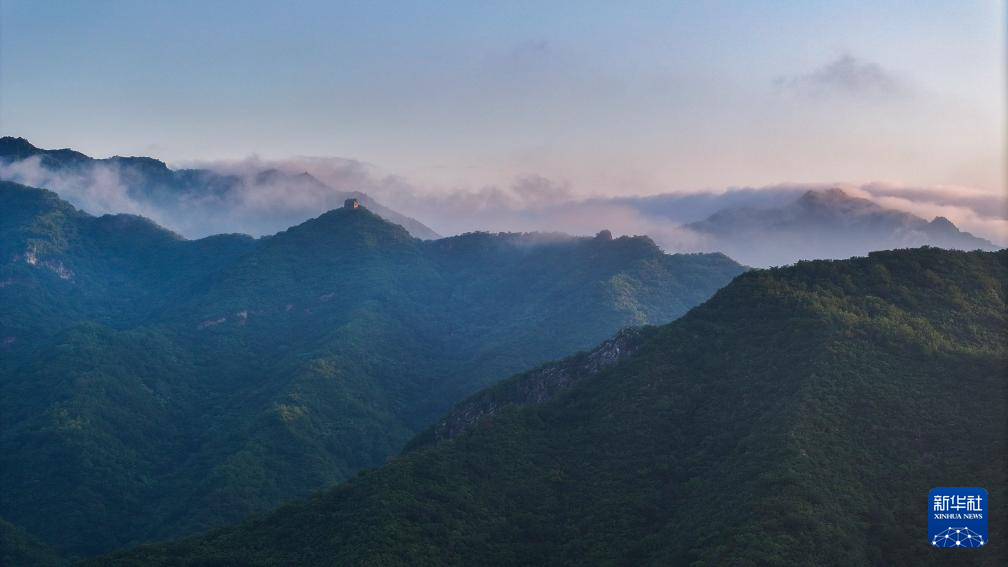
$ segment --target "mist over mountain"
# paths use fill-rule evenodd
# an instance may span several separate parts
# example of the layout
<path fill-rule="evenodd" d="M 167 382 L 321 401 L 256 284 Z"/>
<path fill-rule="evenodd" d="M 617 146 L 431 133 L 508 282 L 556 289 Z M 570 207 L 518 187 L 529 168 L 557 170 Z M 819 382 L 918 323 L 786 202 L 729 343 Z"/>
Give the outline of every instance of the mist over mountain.
<path fill-rule="evenodd" d="M 1008 164 L 1005 2 L 697 1 L 565 2 L 170 0 L 0 1 L 0 567 L 839 567 L 1008 566 Z"/>
<path fill-rule="evenodd" d="M 270 167 L 235 169 L 220 171 L 202 168 L 171 169 L 162 161 L 148 157 L 115 157 L 95 159 L 70 149 L 48 150 L 37 148 L 24 138 L 0 137 L 0 179 L 53 190 L 77 206 L 95 213 L 130 213 L 143 215 L 193 238 L 229 232 L 249 233 L 257 236 L 272 233 L 315 216 L 320 212 L 341 206 L 345 199 L 356 198 L 379 216 L 404 227 L 414 236 L 425 239 L 438 238 L 438 234 L 418 221 L 383 206 L 362 192 L 337 190 L 309 174 Z"/>
<path fill-rule="evenodd" d="M 1006 547 L 995 544 L 956 555 L 928 544 L 927 489 L 967 480 L 988 489 L 990 526 L 1007 521 L 1006 410 L 1008 252 L 961 252 L 924 248 L 882 252 L 851 260 L 803 262 L 787 268 L 748 271 L 684 317 L 667 325 L 619 334 L 590 351 L 520 374 L 464 400 L 413 443 L 412 450 L 335 488 L 232 527 L 187 540 L 138 548 L 93 561 L 93 565 L 241 564 L 248 565 L 1004 565 Z"/>
<path fill-rule="evenodd" d="M 338 208 L 271 236 L 219 235 L 192 241 L 134 214 L 91 216 L 46 190 L 0 181 L 0 486 L 0 517 L 18 527 L 8 533 L 29 553 L 40 539 L 69 557 L 87 556 L 132 543 L 181 535 L 235 522 L 378 465 L 455 403 L 478 389 L 511 374 L 594 345 L 624 326 L 667 322 L 681 316 L 744 270 L 722 254 L 667 255 L 647 237 L 573 237 L 561 234 L 475 233 L 425 242 L 365 208 Z M 40 159 L 88 159 L 62 153 Z"/>
<path fill-rule="evenodd" d="M 704 192 L 628 197 L 600 197 L 580 200 L 564 188 L 538 180 L 532 204 L 510 200 L 494 192 L 472 202 L 463 199 L 462 203 L 447 197 L 430 199 L 432 206 L 420 213 L 425 219 L 455 211 L 459 223 L 483 224 L 492 227 L 508 226 L 528 230 L 543 226 L 558 227 L 575 234 L 591 232 L 593 227 L 605 226 L 617 233 L 644 232 L 667 251 L 723 251 L 751 266 L 786 265 L 803 259 L 844 258 L 877 250 L 925 245 L 961 249 L 998 249 L 1008 234 L 1008 216 L 1005 196 L 980 192 L 911 189 L 879 184 L 839 187 L 826 185 L 798 184 Z M 945 215 L 960 218 L 1002 239 L 994 242 L 963 231 Z M 434 207 L 444 208 L 440 214 Z"/>
<path fill-rule="evenodd" d="M 766 208 L 743 206 L 723 209 L 701 221 L 688 224 L 687 228 L 704 237 L 704 246 L 723 251 L 750 265 L 763 266 L 790 264 L 800 259 L 821 258 L 845 258 L 857 255 L 864 255 L 873 250 L 915 247 L 925 245 L 964 250 L 994 250 L 998 247 L 989 241 L 961 231 L 945 217 L 938 217 L 929 221 L 911 214 L 882 207 L 870 200 L 849 195 L 842 190 L 834 188 L 822 191 L 807 191 L 795 200 L 781 206 Z"/>
<path fill-rule="evenodd" d="M 531 232 L 554 231 L 590 236 L 605 227 L 617 235 L 649 234 L 667 252 L 733 250 L 742 261 L 761 266 L 790 263 L 799 259 L 840 258 L 893 247 L 927 245 L 969 247 L 969 239 L 951 237 L 935 229 L 921 229 L 921 222 L 899 217 L 901 212 L 929 221 L 940 217 L 997 247 L 1008 244 L 1008 200 L 1004 195 L 965 187 L 908 187 L 884 183 L 836 184 L 798 183 L 621 197 L 634 187 L 615 186 L 609 195 L 585 196 L 567 183 L 530 173 L 518 176 L 507 186 L 453 187 L 425 187 L 361 161 L 339 158 L 250 159 L 199 163 L 173 170 L 154 158 L 112 158 L 96 160 L 72 150 L 40 150 L 21 138 L 0 138 L 0 178 L 56 190 L 74 204 L 92 212 L 130 213 L 144 215 L 189 237 L 231 232 L 267 235 L 341 205 L 345 198 L 357 197 L 372 211 L 404 227 L 420 239 L 474 231 Z M 839 187 L 848 197 L 866 200 L 893 213 L 888 231 L 879 225 L 864 233 L 855 217 L 864 212 L 845 208 L 846 221 L 833 214 L 824 231 L 814 234 L 811 217 L 800 237 L 793 238 L 801 212 L 795 204 L 808 192 L 826 192 Z M 716 214 L 753 217 L 768 226 L 757 236 L 752 223 L 744 222 L 749 237 L 760 237 L 751 244 L 731 235 L 731 228 L 703 222 Z M 763 210 L 791 208 L 775 216 Z M 796 216 L 791 223 L 780 224 L 786 215 Z"/>

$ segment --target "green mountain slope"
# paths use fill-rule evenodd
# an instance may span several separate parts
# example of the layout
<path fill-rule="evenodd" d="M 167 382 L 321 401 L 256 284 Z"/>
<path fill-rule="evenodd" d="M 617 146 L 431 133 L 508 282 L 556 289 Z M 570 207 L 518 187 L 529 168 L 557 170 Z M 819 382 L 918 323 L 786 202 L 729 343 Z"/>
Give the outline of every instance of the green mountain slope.
<path fill-rule="evenodd" d="M 0 515 L 70 556 L 86 556 L 136 542 L 172 537 L 230 523 L 350 477 L 362 468 L 378 466 L 457 401 L 500 378 L 598 343 L 624 326 L 668 322 L 708 297 L 744 269 L 723 255 L 665 255 L 648 238 L 586 238 L 475 234 L 427 242 L 363 209 L 339 209 L 265 239 L 231 234 L 190 241 L 137 216 L 88 216 L 63 202 L 51 192 L 0 182 L 0 486 Z"/>
<path fill-rule="evenodd" d="M 0 518 L 0 565 L 45 567 L 60 565 L 64 563 L 55 551 L 14 525 Z"/>
<path fill-rule="evenodd" d="M 173 564 L 312 565 L 845 565 L 1006 564 L 1005 546 L 996 544 L 958 554 L 928 545 L 927 493 L 934 486 L 984 486 L 990 493 L 992 528 L 1008 521 L 1006 452 L 1008 343 L 1005 309 L 1008 252 L 953 252 L 926 248 L 877 253 L 848 261 L 803 262 L 793 267 L 745 273 L 701 306 L 671 324 L 610 342 L 608 347 L 518 376 L 460 404 L 442 423 L 463 423 L 462 431 L 417 441 L 415 449 L 334 489 L 231 528 L 175 543 L 144 547 L 93 562 L 97 565 Z M 615 355 L 613 345 L 630 352 Z"/>

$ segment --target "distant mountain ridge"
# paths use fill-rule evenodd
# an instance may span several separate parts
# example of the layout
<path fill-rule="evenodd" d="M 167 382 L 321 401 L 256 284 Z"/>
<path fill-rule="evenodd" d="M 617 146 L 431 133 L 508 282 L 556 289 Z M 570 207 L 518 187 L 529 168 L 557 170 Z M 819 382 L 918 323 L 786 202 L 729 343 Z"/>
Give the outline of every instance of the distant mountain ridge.
<path fill-rule="evenodd" d="M 614 227 L 625 233 L 647 232 L 669 251 L 722 251 L 745 264 L 764 267 L 789 264 L 802 259 L 861 257 L 870 251 L 930 245 L 949 249 L 996 250 L 998 245 L 960 229 L 945 216 L 929 220 L 856 196 L 842 189 L 803 185 L 783 185 L 774 187 L 734 189 L 721 193 L 667 194 L 642 197 L 612 197 L 563 202 L 543 208 L 511 211 L 517 226 L 528 226 L 530 222 L 551 228 L 583 215 L 603 224 L 612 210 Z M 362 192 L 347 190 L 352 181 L 332 181 L 344 189 L 338 191 L 306 172 L 281 170 L 260 165 L 219 165 L 220 169 L 171 169 L 162 161 L 147 157 L 92 158 L 71 149 L 43 150 L 22 138 L 0 137 L 0 179 L 53 189 L 78 206 L 105 211 L 129 212 L 146 216 L 191 237 L 221 232 L 243 232 L 259 235 L 271 234 L 315 216 L 320 211 L 338 207 L 346 198 L 358 198 L 367 207 L 384 218 L 401 225 L 417 238 L 436 239 L 439 235 L 423 223 L 381 205 Z M 997 197 L 989 195 L 970 207 L 997 206 Z M 431 220 L 446 222 L 441 209 L 427 209 Z M 881 196 L 901 194 L 882 191 Z"/>
<path fill-rule="evenodd" d="M 928 221 L 912 214 L 883 207 L 870 200 L 852 196 L 840 189 L 834 188 L 823 191 L 807 191 L 790 204 L 772 208 L 738 207 L 724 209 L 713 214 L 704 220 L 688 224 L 687 228 L 709 238 L 708 245 L 752 265 L 766 266 L 791 263 L 800 258 L 842 258 L 866 254 L 870 251 L 928 245 L 961 250 L 997 250 L 997 246 L 989 241 L 961 231 L 948 219 L 941 217 Z"/>
<path fill-rule="evenodd" d="M 336 209 L 274 235 L 256 239 L 243 235 L 219 235 L 192 241 L 135 214 L 95 216 L 80 211 L 50 191 L 0 181 L 0 487 L 0 516 L 70 557 L 88 556 L 130 543 L 176 536 L 230 523 L 379 465 L 459 400 L 497 379 L 596 344 L 622 327 L 671 321 L 704 300 L 745 269 L 722 254 L 666 255 L 647 237 L 472 233 L 433 241 L 420 240 L 365 208 Z"/>
<path fill-rule="evenodd" d="M 230 201 L 239 198 L 252 187 L 253 195 L 256 188 L 271 188 L 297 199 L 298 195 L 325 195 L 332 207 L 348 198 L 357 198 L 367 207 L 386 220 L 401 225 L 417 238 L 426 239 L 440 238 L 438 234 L 417 220 L 401 214 L 378 203 L 367 195 L 357 191 L 337 191 L 306 172 L 294 173 L 273 169 L 259 171 L 248 177 L 205 169 L 172 169 L 156 158 L 115 156 L 97 160 L 72 149 L 47 150 L 35 147 L 26 138 L 0 137 L 0 164 L 10 165 L 36 158 L 41 172 L 34 168 L 7 167 L 5 180 L 31 185 L 42 185 L 46 179 L 57 180 L 60 186 L 46 187 L 62 193 L 86 193 L 89 185 L 105 182 L 105 178 L 94 179 L 95 173 L 106 167 L 115 173 L 116 184 L 124 186 L 126 194 L 138 204 L 171 216 L 178 220 L 186 220 L 186 215 L 195 216 L 201 208 L 234 206 Z M 282 228 L 307 219 L 303 212 L 291 212 Z M 73 186 L 73 192 L 66 190 Z"/>

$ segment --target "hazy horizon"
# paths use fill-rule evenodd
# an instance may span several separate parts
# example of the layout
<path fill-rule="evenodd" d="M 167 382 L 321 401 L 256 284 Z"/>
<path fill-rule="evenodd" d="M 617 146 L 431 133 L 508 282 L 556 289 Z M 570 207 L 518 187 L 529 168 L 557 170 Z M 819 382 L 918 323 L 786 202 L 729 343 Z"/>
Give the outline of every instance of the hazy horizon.
<path fill-rule="evenodd" d="M 221 3 L 7 2 L 0 4 L 1 123 L 6 133 L 24 136 L 43 147 L 72 147 L 91 155 L 155 155 L 176 166 L 194 161 L 336 156 L 373 164 L 438 192 L 508 185 L 521 176 L 540 175 L 585 196 L 643 194 L 807 182 L 886 183 L 913 187 L 962 186 L 987 191 L 1004 190 L 1004 10 L 1001 2 L 888 3 L 851 9 L 847 2 L 749 3 L 636 2 L 625 6 L 518 2 L 495 6 L 409 2 L 395 7 L 304 2 L 294 7 L 266 2 Z"/>
<path fill-rule="evenodd" d="M 51 189 L 91 214 L 118 213 L 141 214 L 191 239 L 232 231 L 261 236 L 278 232 L 341 205 L 346 192 L 361 191 L 394 210 L 413 217 L 444 236 L 474 231 L 507 232 L 563 232 L 574 235 L 592 235 L 605 228 L 619 235 L 648 234 L 670 252 L 715 251 L 718 246 L 685 226 L 719 211 L 735 207 L 768 208 L 786 206 L 805 192 L 839 188 L 852 197 L 867 199 L 887 209 L 909 213 L 929 221 L 937 217 L 950 218 L 959 228 L 1004 247 L 1008 241 L 1008 215 L 1004 195 L 965 187 L 908 187 L 885 183 L 783 183 L 760 187 L 736 187 L 644 195 L 580 196 L 567 185 L 534 174 L 520 177 L 507 187 L 487 186 L 472 190 L 432 191 L 398 175 L 384 173 L 376 166 L 342 158 L 300 158 L 273 161 L 251 156 L 243 160 L 189 162 L 185 167 L 198 167 L 244 180 L 225 195 L 177 195 L 172 202 L 148 199 L 136 191 L 135 179 L 115 165 L 101 161 L 85 173 L 49 171 L 35 158 L 0 165 L 0 178 Z M 273 168 L 291 174 L 310 173 L 327 186 L 314 187 L 258 178 L 258 174 Z"/>
<path fill-rule="evenodd" d="M 290 7 L 268 2 L 140 4 L 123 2 L 61 3 L 6 1 L 0 4 L 0 124 L 4 134 L 25 137 L 40 148 L 72 148 L 95 157 L 140 155 L 158 158 L 172 166 L 246 172 L 269 167 L 310 172 L 339 191 L 359 190 L 447 235 L 472 230 L 558 230 L 585 235 L 606 227 L 619 233 L 651 233 L 673 230 L 617 203 L 601 208 L 596 203 L 633 196 L 726 194 L 766 190 L 765 201 L 776 204 L 780 187 L 843 187 L 882 205 L 926 218 L 945 216 L 961 228 L 1003 245 L 1008 244 L 1008 207 L 1005 200 L 1005 124 L 1004 4 L 996 2 L 887 3 L 853 9 L 847 2 L 747 3 L 636 2 L 625 6 L 557 2 L 475 6 L 462 2 L 352 5 L 306 2 Z M 75 197 L 93 212 L 138 212 L 192 236 L 186 221 L 207 232 L 273 230 L 278 222 L 246 223 L 225 219 L 207 225 L 203 218 L 173 219 L 123 196 L 114 173 Z M 333 205 L 328 196 L 260 190 L 229 203 L 243 219 L 283 211 L 282 219 L 313 217 Z"/>

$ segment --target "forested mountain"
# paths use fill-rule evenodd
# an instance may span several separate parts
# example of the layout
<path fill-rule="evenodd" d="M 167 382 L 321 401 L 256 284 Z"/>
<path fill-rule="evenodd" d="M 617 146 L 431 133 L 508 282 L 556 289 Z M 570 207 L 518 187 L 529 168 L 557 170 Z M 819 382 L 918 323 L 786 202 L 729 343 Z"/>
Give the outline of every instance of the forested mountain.
<path fill-rule="evenodd" d="M 47 567 L 60 565 L 65 563 L 54 550 L 18 527 L 0 518 L 0 565 L 9 566 L 20 566 Z"/>
<path fill-rule="evenodd" d="M 937 486 L 983 486 L 989 491 L 991 527 L 1008 522 L 1006 452 L 1008 343 L 1006 313 L 1007 252 L 958 252 L 926 248 L 875 253 L 851 260 L 802 262 L 787 268 L 747 272 L 684 317 L 662 327 L 621 335 L 592 351 L 515 377 L 459 404 L 406 453 L 335 488 L 240 525 L 181 542 L 144 547 L 93 562 L 97 565 L 239 564 L 244 565 L 844 565 L 1007 564 L 1006 548 L 998 543 L 956 555 L 930 545 L 927 529 L 928 489 Z"/>
<path fill-rule="evenodd" d="M 215 226 L 229 226 L 233 230 L 267 233 L 301 222 L 307 218 L 305 206 L 281 207 L 285 200 L 297 203 L 307 200 L 336 206 L 347 198 L 357 198 L 370 210 L 390 222 L 401 225 L 415 237 L 425 239 L 439 238 L 438 234 L 421 222 L 383 206 L 359 191 L 337 191 L 306 172 L 292 172 L 270 169 L 230 172 L 204 168 L 172 169 L 156 158 L 115 156 L 98 160 L 71 149 L 48 150 L 36 147 L 25 138 L 0 137 L 0 180 L 54 189 L 79 206 L 94 204 L 107 207 L 132 207 L 167 221 L 184 224 L 188 234 L 204 235 Z M 242 217 L 231 218 L 239 210 L 247 211 Z M 272 200 L 269 196 L 286 198 Z"/>
<path fill-rule="evenodd" d="M 364 208 L 334 210 L 268 238 L 224 235 L 189 241 L 143 218 L 129 215 L 90 216 L 50 192 L 2 181 L 0 191 L 0 435 L 0 516 L 71 557 L 99 553 L 130 543 L 185 534 L 236 521 L 380 464 L 464 396 L 510 374 L 591 346 L 625 326 L 668 322 L 705 300 L 744 269 L 724 255 L 666 255 L 646 237 L 575 238 L 561 235 L 476 233 L 434 241 L 419 240 Z"/>
<path fill-rule="evenodd" d="M 828 258 L 845 258 L 875 250 L 912 247 L 927 245 L 960 250 L 997 250 L 996 246 L 989 241 L 961 231 L 948 219 L 939 216 L 929 221 L 912 214 L 883 207 L 868 199 L 855 197 L 837 188 L 823 191 L 808 191 L 793 201 L 781 206 L 763 208 L 744 206 L 725 208 L 698 222 L 691 223 L 685 226 L 708 239 L 706 247 L 722 251 L 750 265 L 763 266 L 790 264 L 799 259 Z"/>

